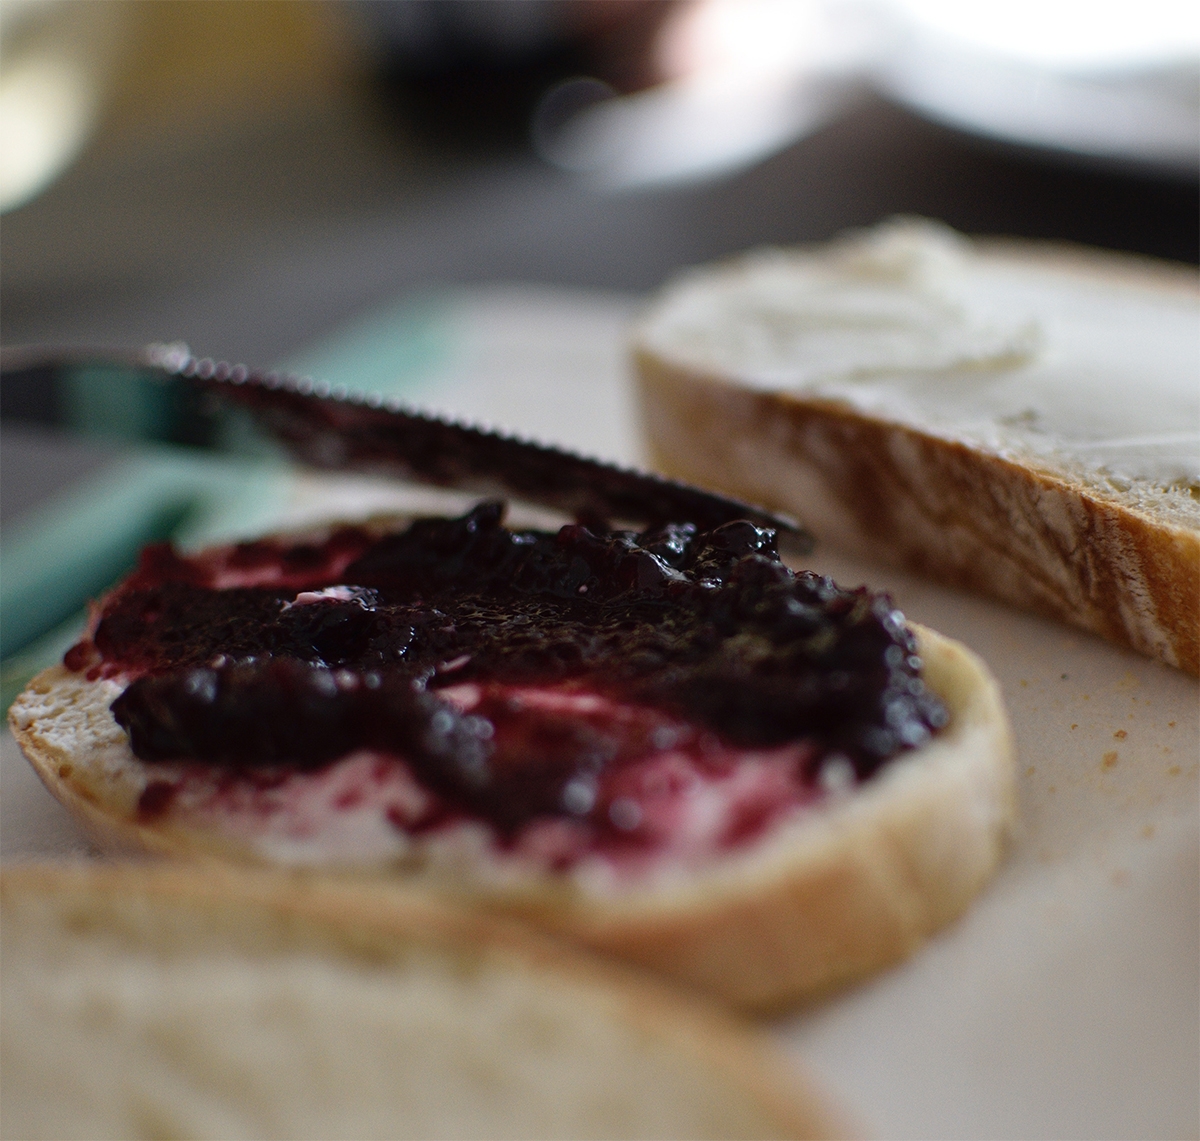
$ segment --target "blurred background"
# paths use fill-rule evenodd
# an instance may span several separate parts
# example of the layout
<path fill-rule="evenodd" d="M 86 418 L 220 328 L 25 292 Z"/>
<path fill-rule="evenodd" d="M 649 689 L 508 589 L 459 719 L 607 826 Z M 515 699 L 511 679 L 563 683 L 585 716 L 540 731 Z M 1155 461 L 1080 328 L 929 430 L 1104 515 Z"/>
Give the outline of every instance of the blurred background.
<path fill-rule="evenodd" d="M 813 241 L 902 212 L 937 217 L 964 231 L 1065 240 L 1196 263 L 1200 238 L 1200 5 L 1187 1 L 1022 0 L 970 4 L 928 0 L 0 0 L 0 338 L 5 348 L 27 344 L 125 346 L 184 341 L 199 355 L 289 368 L 435 405 L 622 459 L 637 459 L 624 383 L 623 332 L 644 296 L 680 267 L 760 244 Z M 0 507 L 9 582 L 15 574 L 13 522 L 112 461 L 112 448 L 81 442 L 80 429 L 122 433 L 128 410 L 92 417 L 96 385 L 69 409 L 58 394 L 6 382 L 0 400 Z"/>
<path fill-rule="evenodd" d="M 358 313 L 415 287 L 501 279 L 644 292 L 678 267 L 760 243 L 810 241 L 902 211 L 938 217 L 966 231 L 1064 239 L 1191 262 L 1198 260 L 1199 8 L 1191 2 L 955 4 L 930 0 L 858 3 L 805 0 L 272 0 L 4 0 L 0 10 L 0 202 L 3 207 L 2 341 L 125 344 L 182 338 L 203 353 L 264 364 L 282 359 Z"/>

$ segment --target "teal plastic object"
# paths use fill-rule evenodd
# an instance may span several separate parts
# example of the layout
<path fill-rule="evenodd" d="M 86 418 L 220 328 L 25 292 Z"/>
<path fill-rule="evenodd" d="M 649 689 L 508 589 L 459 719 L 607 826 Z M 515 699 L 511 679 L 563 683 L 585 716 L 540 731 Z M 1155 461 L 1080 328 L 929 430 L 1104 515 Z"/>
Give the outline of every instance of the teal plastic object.
<path fill-rule="evenodd" d="M 318 343 L 288 358 L 280 367 L 289 372 L 345 383 L 361 390 L 404 399 L 418 398 L 436 390 L 438 379 L 454 364 L 462 338 L 461 319 L 453 292 L 431 292 L 407 297 L 368 313 L 327 335 Z"/>
<path fill-rule="evenodd" d="M 254 532 L 269 523 L 286 495 L 287 469 L 277 462 L 216 458 L 182 449 L 160 447 L 141 450 L 134 458 L 117 464 L 86 487 L 42 510 L 34 520 L 5 536 L 0 556 L 0 655 L 6 659 L 67 620 L 135 565 L 139 550 L 148 543 L 170 539 L 185 543 Z"/>
<path fill-rule="evenodd" d="M 181 394 L 178 386 L 166 384 L 132 368 L 89 364 L 70 371 L 59 397 L 64 406 L 61 410 L 64 420 L 78 433 L 112 439 L 139 440 L 170 440 L 181 418 Z"/>

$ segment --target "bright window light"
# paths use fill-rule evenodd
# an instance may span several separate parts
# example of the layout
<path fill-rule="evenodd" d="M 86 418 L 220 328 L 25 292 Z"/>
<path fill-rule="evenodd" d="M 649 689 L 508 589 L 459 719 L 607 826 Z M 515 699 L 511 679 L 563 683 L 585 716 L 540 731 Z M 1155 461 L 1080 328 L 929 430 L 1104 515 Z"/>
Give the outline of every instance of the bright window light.
<path fill-rule="evenodd" d="M 1139 68 L 1194 56 L 1200 49 L 1200 4 L 1193 0 L 1123 0 L 1005 0 L 1001 3 L 963 0 L 892 0 L 891 6 L 927 30 L 989 52 L 1047 67 L 1075 69 L 1112 69 Z"/>

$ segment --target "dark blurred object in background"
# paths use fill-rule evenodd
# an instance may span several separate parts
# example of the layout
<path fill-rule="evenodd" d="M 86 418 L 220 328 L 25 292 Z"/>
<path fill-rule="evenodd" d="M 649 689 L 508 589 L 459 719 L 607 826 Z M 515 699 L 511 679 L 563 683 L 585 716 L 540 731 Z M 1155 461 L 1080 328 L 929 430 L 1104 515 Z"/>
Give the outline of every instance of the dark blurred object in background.
<path fill-rule="evenodd" d="M 546 90 L 573 76 L 592 76 L 612 94 L 637 91 L 661 80 L 651 49 L 658 29 L 679 0 L 352 0 L 346 13 L 372 61 L 380 90 L 396 114 L 424 140 L 437 145 L 464 146 L 487 152 L 528 146 L 530 119 Z"/>

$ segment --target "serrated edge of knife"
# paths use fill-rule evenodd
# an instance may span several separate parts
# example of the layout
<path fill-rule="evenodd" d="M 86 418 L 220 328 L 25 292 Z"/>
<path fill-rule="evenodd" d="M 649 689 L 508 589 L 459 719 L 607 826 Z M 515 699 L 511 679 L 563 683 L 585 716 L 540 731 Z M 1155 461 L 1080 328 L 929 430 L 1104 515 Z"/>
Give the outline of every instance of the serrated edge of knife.
<path fill-rule="evenodd" d="M 466 433 L 492 439 L 534 451 L 545 457 L 561 456 L 651 487 L 674 490 L 705 499 L 725 510 L 764 522 L 789 536 L 794 541 L 806 542 L 812 539 L 799 522 L 787 515 L 664 476 L 576 452 L 492 427 L 422 409 L 399 399 L 301 375 L 274 370 L 254 370 L 244 365 L 180 354 L 181 346 L 147 346 L 146 357 L 155 367 L 184 378 L 215 384 L 258 385 L 270 390 L 281 390 L 305 397 L 381 410 L 419 422 L 462 430 Z"/>
<path fill-rule="evenodd" d="M 469 437 L 477 437 L 517 447 L 545 458 L 560 457 L 627 480 L 632 487 L 642 486 L 697 498 L 732 516 L 741 517 L 775 529 L 801 552 L 812 548 L 812 537 L 798 521 L 783 513 L 677 480 L 502 430 L 415 406 L 398 398 L 279 370 L 260 370 L 207 357 L 196 357 L 185 342 L 154 342 L 136 350 L 90 347 L 17 346 L 0 350 L 0 360 L 5 370 L 42 365 L 47 367 L 98 361 L 110 361 L 160 374 L 166 378 L 201 382 L 202 387 L 230 384 L 236 386 L 250 385 L 330 402 L 364 407 L 404 417 L 413 422 L 457 430 Z M 504 486 L 503 476 L 497 476 L 497 484 Z"/>

